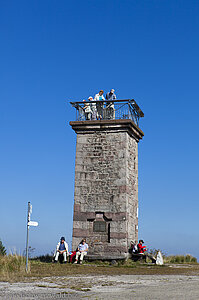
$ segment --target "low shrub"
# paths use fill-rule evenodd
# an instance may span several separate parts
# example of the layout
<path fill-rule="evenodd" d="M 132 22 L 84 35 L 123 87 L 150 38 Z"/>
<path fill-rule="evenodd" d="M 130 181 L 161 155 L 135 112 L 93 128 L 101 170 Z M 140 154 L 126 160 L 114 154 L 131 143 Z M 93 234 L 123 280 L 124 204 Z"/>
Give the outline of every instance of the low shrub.
<path fill-rule="evenodd" d="M 46 255 L 42 255 L 32 258 L 31 260 L 43 262 L 50 263 L 52 263 L 53 257 L 53 255 L 47 254 Z"/>
<path fill-rule="evenodd" d="M 164 258 L 164 262 L 167 263 L 175 263 L 179 264 L 192 263 L 197 263 L 197 258 L 192 256 L 193 255 L 188 254 L 186 255 L 179 255 L 165 256 Z"/>
<path fill-rule="evenodd" d="M 188 254 L 184 255 L 168 255 L 163 251 L 159 249 L 155 249 L 156 248 L 152 249 L 148 249 L 147 253 L 148 252 L 151 255 L 155 257 L 157 256 L 158 251 L 160 251 L 163 257 L 164 263 L 174 263 L 178 264 L 191 263 L 197 263 L 197 258 L 192 256 L 193 255 Z"/>

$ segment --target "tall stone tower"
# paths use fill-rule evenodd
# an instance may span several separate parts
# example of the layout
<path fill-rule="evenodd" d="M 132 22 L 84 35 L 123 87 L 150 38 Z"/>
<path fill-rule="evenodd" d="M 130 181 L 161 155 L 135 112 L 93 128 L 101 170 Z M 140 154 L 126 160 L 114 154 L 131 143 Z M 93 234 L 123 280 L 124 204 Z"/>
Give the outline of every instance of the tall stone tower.
<path fill-rule="evenodd" d="M 73 222 L 73 236 L 72 245 L 74 250 L 77 246 L 82 238 L 86 238 L 89 245 L 89 250 L 88 255 L 90 259 L 123 259 L 127 257 L 130 241 L 138 239 L 138 143 L 144 134 L 131 118 L 122 119 L 121 117 L 117 119 L 112 119 L 73 121 L 69 123 L 77 134 L 76 151 L 75 176 L 74 211 Z"/>

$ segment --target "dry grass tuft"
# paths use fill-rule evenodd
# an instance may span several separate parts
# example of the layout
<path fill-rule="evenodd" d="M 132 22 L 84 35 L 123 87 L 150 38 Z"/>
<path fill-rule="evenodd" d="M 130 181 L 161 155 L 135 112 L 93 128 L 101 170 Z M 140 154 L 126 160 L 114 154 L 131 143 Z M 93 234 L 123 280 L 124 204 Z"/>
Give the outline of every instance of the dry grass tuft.
<path fill-rule="evenodd" d="M 26 272 L 25 267 L 25 257 L 15 254 L 13 255 L 11 254 L 7 256 L 1 256 L 0 254 L 0 275 L 3 280 L 8 280 L 10 279 L 17 274 L 17 276 L 21 276 L 25 275 Z"/>

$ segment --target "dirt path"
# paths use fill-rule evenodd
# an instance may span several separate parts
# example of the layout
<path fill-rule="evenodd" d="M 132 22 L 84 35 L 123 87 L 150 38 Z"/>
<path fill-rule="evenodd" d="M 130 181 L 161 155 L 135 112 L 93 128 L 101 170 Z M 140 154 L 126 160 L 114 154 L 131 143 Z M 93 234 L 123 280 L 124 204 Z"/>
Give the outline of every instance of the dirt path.
<path fill-rule="evenodd" d="M 89 276 L 79 275 L 77 276 L 46 277 L 42 279 L 43 280 L 34 278 L 32 282 L 18 282 L 16 283 L 0 282 L 0 299 L 83 299 L 93 299 L 98 300 L 114 299 L 125 300 L 130 299 L 143 300 L 169 300 L 173 299 L 178 300 L 199 300 L 199 276 L 179 275 L 112 275 L 114 276 L 105 275 Z"/>

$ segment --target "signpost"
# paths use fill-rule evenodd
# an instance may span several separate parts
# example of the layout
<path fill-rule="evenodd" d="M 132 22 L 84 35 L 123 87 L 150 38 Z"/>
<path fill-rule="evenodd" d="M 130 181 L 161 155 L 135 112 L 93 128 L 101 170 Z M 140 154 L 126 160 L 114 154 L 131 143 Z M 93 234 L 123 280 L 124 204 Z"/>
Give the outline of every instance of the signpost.
<path fill-rule="evenodd" d="M 31 222 L 30 218 L 32 211 L 32 204 L 31 206 L 30 202 L 28 202 L 28 208 L 27 223 L 27 233 L 26 248 L 26 272 L 28 272 L 28 250 L 29 234 L 29 226 L 38 226 L 38 222 L 32 221 Z"/>
<path fill-rule="evenodd" d="M 38 222 L 33 221 L 29 221 L 28 224 L 28 226 L 38 226 Z"/>

